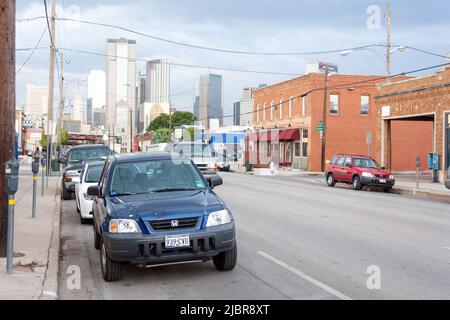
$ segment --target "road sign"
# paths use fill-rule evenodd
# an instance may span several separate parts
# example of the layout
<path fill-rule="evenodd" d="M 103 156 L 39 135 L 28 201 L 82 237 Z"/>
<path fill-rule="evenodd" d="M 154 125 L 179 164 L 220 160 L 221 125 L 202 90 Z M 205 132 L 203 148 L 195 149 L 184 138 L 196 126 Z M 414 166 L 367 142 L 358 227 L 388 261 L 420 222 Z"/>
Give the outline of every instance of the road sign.
<path fill-rule="evenodd" d="M 315 130 L 318 131 L 324 131 L 324 124 L 321 120 L 317 126 Z"/>
<path fill-rule="evenodd" d="M 324 62 L 320 62 L 319 65 L 319 70 L 322 72 L 327 72 L 325 71 L 337 73 L 338 71 L 338 66 L 333 64 Z"/>

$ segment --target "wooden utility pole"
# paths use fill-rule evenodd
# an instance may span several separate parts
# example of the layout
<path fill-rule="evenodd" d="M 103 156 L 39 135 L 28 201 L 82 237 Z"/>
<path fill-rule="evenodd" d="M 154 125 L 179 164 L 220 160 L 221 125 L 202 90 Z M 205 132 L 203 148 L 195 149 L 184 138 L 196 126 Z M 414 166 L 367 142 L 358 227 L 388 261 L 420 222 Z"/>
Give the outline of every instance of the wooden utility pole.
<path fill-rule="evenodd" d="M 134 145 L 133 128 L 133 112 L 130 108 L 130 153 L 134 153 Z"/>
<path fill-rule="evenodd" d="M 391 9 L 390 2 L 389 0 L 387 1 L 386 18 L 386 28 L 387 32 L 386 45 L 386 57 L 387 77 L 391 76 L 391 53 L 392 47 L 391 38 Z M 388 77 L 388 83 L 389 81 L 390 77 L 389 79 Z"/>
<path fill-rule="evenodd" d="M 63 123 L 62 120 L 65 102 L 64 89 L 64 82 L 63 69 L 64 63 L 63 56 L 62 52 L 58 51 L 59 75 L 60 100 L 58 114 L 56 130 L 57 134 L 57 140 L 59 148 L 61 145 L 61 136 Z"/>
<path fill-rule="evenodd" d="M 6 257 L 7 231 L 7 198 L 5 187 L 5 164 L 14 157 L 15 123 L 15 12 L 16 0 L 0 0 L 0 91 L 0 144 L 2 147 L 0 154 L 0 257 Z"/>
<path fill-rule="evenodd" d="M 51 41 L 50 53 L 49 72 L 48 98 L 47 121 L 47 166 L 46 170 L 48 178 L 50 176 L 51 164 L 51 149 L 53 129 L 53 108 L 54 86 L 54 76 L 56 43 L 56 29 L 55 31 L 56 23 L 56 0 L 52 0 L 50 29 Z"/>

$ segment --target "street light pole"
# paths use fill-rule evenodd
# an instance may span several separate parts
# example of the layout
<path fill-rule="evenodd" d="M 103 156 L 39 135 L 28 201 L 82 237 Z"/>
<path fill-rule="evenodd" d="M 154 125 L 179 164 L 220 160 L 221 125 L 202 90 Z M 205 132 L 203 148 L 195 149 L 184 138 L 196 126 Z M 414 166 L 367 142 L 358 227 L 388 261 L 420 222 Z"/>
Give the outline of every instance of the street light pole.
<path fill-rule="evenodd" d="M 386 20 L 387 37 L 386 46 L 386 58 L 387 76 L 390 77 L 391 75 L 391 56 L 392 52 L 391 46 L 392 48 L 391 39 L 391 11 L 390 2 L 389 0 L 387 1 Z M 389 78 L 387 80 L 389 83 Z"/>

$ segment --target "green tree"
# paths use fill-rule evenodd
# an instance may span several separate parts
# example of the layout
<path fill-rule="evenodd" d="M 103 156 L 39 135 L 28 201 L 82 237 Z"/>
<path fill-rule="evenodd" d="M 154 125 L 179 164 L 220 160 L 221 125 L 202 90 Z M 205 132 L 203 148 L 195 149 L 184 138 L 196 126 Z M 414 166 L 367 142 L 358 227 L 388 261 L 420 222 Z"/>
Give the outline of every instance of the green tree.
<path fill-rule="evenodd" d="M 60 134 L 60 141 L 61 145 L 66 145 L 67 141 L 68 134 L 67 130 L 63 129 L 62 130 Z"/>
<path fill-rule="evenodd" d="M 43 150 L 44 148 L 44 151 L 47 147 L 47 135 L 45 134 L 45 130 L 42 134 L 40 144 Z"/>
<path fill-rule="evenodd" d="M 155 130 L 153 136 L 153 141 L 156 143 L 169 143 L 171 140 L 171 133 L 169 129 L 165 128 L 162 128 Z"/>
<path fill-rule="evenodd" d="M 195 116 L 190 112 L 183 112 L 177 111 L 172 114 L 172 129 L 179 127 L 183 125 L 191 125 L 197 120 Z M 148 132 L 154 132 L 159 129 L 170 129 L 170 118 L 168 114 L 163 113 L 152 121 L 147 129 Z"/>

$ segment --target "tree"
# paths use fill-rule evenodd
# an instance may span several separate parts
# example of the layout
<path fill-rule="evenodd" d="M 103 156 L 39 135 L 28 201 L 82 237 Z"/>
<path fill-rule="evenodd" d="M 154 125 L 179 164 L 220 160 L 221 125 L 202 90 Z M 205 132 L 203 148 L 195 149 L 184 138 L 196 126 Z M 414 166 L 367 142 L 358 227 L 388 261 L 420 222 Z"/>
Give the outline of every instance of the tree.
<path fill-rule="evenodd" d="M 177 111 L 172 114 L 172 129 L 179 127 L 183 125 L 191 125 L 197 120 L 195 116 L 190 112 L 183 112 Z M 170 118 L 168 114 L 163 113 L 152 121 L 147 129 L 148 132 L 154 132 L 160 129 L 170 129 Z"/>
<path fill-rule="evenodd" d="M 165 128 L 160 128 L 155 131 L 153 135 L 153 141 L 156 143 L 169 143 L 171 140 L 171 133 L 169 129 Z"/>

